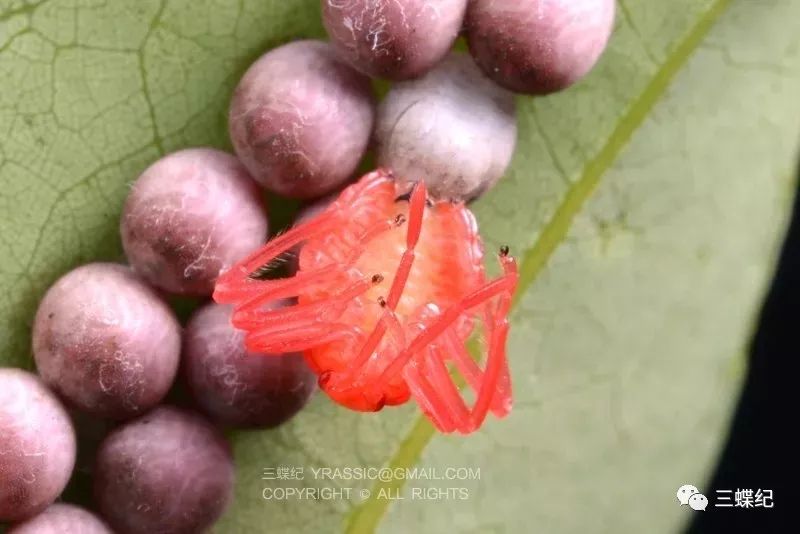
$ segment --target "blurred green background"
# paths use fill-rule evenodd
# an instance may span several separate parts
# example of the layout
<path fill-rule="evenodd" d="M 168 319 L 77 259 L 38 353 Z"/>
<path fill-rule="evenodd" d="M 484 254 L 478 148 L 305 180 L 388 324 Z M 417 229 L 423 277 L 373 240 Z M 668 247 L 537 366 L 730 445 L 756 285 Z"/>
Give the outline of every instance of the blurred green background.
<path fill-rule="evenodd" d="M 790 208 L 796 147 L 800 135 L 800 3 L 789 0 L 620 0 L 613 39 L 601 63 L 586 80 L 558 96 L 520 99 L 520 140 L 512 172 L 474 207 L 489 249 L 506 242 L 521 261 L 523 277 L 509 345 L 516 400 L 515 412 L 505 421 L 491 421 L 469 438 L 437 436 L 411 405 L 366 416 L 335 407 L 321 394 L 295 421 L 274 431 L 232 434 L 238 469 L 236 499 L 217 531 L 371 532 L 677 532 L 694 512 L 676 504 L 675 489 L 688 482 L 702 488 L 721 445 L 745 369 L 744 354 Z M 232 88 L 248 65 L 265 50 L 298 37 L 322 36 L 318 0 L 0 0 L 0 364 L 30 367 L 29 328 L 38 299 L 56 277 L 84 261 L 122 259 L 116 223 L 128 187 L 142 169 L 164 153 L 191 145 L 228 146 L 225 112 Z M 314 479 L 312 467 L 470 467 L 479 479 L 389 482 Z M 265 487 L 352 487 L 352 499 L 264 500 Z M 262 480 L 263 470 L 282 466 L 304 467 L 304 480 Z M 419 488 L 465 488 L 468 498 L 417 499 Z"/>

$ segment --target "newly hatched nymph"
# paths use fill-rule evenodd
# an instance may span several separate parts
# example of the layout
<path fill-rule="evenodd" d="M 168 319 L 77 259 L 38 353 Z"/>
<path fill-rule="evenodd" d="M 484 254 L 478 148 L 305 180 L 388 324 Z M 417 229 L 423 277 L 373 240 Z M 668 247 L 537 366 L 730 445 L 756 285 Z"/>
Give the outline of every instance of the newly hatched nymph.
<path fill-rule="evenodd" d="M 376 411 L 387 405 L 399 405 L 413 398 L 439 431 L 469 433 L 479 428 L 490 410 L 500 418 L 511 409 L 511 388 L 505 349 L 508 327 L 507 317 L 518 278 L 516 263 L 504 246 L 498 255 L 504 274 L 489 282 L 483 267 L 483 249 L 473 214 L 460 202 L 429 199 L 424 182 L 418 182 L 410 192 L 387 171 L 377 170 L 343 191 L 321 214 L 283 234 L 218 278 L 214 295 L 215 301 L 234 304 L 233 326 L 246 331 L 246 345 L 252 352 L 273 353 L 304 351 L 308 362 L 319 375 L 320 386 L 337 402 L 355 410 Z M 270 281 L 265 275 L 274 260 L 302 242 L 298 272 L 292 277 Z M 482 369 L 464 346 L 477 329 L 485 336 L 488 354 Z M 452 370 L 459 372 L 476 395 L 470 408 L 450 375 Z M 269 301 L 297 296 L 298 305 L 280 309 L 268 309 Z"/>

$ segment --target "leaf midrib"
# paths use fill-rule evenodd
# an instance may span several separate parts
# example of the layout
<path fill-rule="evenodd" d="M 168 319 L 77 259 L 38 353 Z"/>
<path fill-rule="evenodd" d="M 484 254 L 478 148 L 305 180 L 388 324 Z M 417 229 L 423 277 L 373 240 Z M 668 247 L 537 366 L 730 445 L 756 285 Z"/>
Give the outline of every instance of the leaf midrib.
<path fill-rule="evenodd" d="M 730 4 L 731 0 L 716 0 L 698 20 L 685 37 L 661 65 L 647 86 L 622 117 L 606 143 L 592 160 L 588 161 L 579 180 L 569 188 L 564 198 L 532 247 L 521 255 L 519 284 L 514 303 L 515 308 L 521 298 L 541 273 L 552 255 L 565 238 L 574 219 L 597 186 L 605 172 L 609 169 L 665 92 L 673 79 L 705 37 L 714 24 Z M 403 489 L 405 479 L 393 478 L 387 482 L 378 481 L 371 490 L 370 497 L 345 516 L 344 532 L 355 533 L 374 532 L 387 512 L 391 500 L 377 498 L 381 491 L 396 494 Z M 419 416 L 406 437 L 401 442 L 388 464 L 389 468 L 404 468 L 417 465 L 425 448 L 435 434 L 435 429 L 423 416 Z"/>

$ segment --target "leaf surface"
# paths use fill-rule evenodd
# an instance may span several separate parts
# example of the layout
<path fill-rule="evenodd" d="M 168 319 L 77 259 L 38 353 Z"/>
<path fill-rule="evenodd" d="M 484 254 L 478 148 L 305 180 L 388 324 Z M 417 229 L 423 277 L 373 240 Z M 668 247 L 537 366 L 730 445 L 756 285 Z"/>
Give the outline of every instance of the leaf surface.
<path fill-rule="evenodd" d="M 508 243 L 522 263 L 522 288 L 513 313 L 509 347 L 517 405 L 508 420 L 491 422 L 471 438 L 437 436 L 411 405 L 367 416 L 337 408 L 321 395 L 294 422 L 274 431 L 233 434 L 238 471 L 236 499 L 217 531 L 369 532 L 632 531 L 674 532 L 690 514 L 675 503 L 674 490 L 684 482 L 702 486 L 719 448 L 739 388 L 751 326 L 772 267 L 794 186 L 793 173 L 800 122 L 800 38 L 793 23 L 800 18 L 800 4 L 787 0 L 677 0 L 669 2 L 621 0 L 612 44 L 597 69 L 583 82 L 559 96 L 520 100 L 520 140 L 512 172 L 475 207 L 488 249 Z M 117 222 L 126 191 L 139 172 L 161 154 L 193 144 L 228 147 L 224 114 L 233 84 L 262 51 L 293 38 L 322 36 L 317 0 L 166 1 L 0 1 L 0 363 L 30 368 L 30 325 L 37 301 L 54 278 L 84 261 L 121 259 Z M 366 467 L 431 468 L 444 477 L 447 468 L 471 468 L 474 480 L 328 480 L 317 468 Z M 350 488 L 350 498 L 264 499 L 264 488 Z M 304 481 L 264 480 L 264 468 L 303 467 Z M 451 488 L 465 488 L 467 499 L 455 498 Z"/>

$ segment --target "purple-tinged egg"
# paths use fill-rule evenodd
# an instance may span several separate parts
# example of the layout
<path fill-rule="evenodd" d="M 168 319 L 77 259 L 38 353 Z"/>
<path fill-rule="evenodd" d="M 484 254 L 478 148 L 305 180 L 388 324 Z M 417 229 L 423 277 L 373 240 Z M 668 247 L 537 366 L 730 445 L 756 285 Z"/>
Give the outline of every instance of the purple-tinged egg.
<path fill-rule="evenodd" d="M 398 81 L 419 77 L 427 72 L 443 59 L 454 43 L 461 29 L 468 0 L 321 0 L 324 25 L 332 43 L 340 54 L 359 70 L 371 76 Z"/>
<path fill-rule="evenodd" d="M 50 505 L 61 493 L 69 480 L 76 459 L 76 442 L 75 433 L 67 412 L 37 376 L 23 370 L 8 368 L 0 368 L 0 522 L 23 520 L 40 512 Z"/>
<path fill-rule="evenodd" d="M 197 414 L 168 406 L 162 406 L 115 430 L 104 440 L 99 449 L 95 468 L 94 493 L 95 501 L 102 515 L 118 534 L 191 534 L 205 531 L 215 523 L 231 501 L 234 481 L 234 466 L 229 446 L 222 436 L 203 418 Z"/>
<path fill-rule="evenodd" d="M 317 376 L 307 365 L 302 354 L 258 354 L 247 352 L 244 343 L 245 333 L 231 326 L 231 307 L 211 303 L 195 312 L 185 329 L 183 355 L 183 372 L 196 403 L 214 422 L 227 426 L 253 428 L 274 427 L 286 421 L 300 411 L 316 388 Z"/>
<path fill-rule="evenodd" d="M 515 92 L 540 95 L 562 90 L 585 76 L 596 63 L 606 46 L 613 27 L 615 8 L 615 0 L 473 0 L 469 3 L 465 24 L 470 52 L 484 72 L 497 83 Z"/>
<path fill-rule="evenodd" d="M 211 148 L 193 148 L 179 151 L 164 157 L 146 169 L 134 184 L 125 204 L 121 220 L 122 243 L 130 265 L 152 285 L 171 293 L 190 296 L 209 296 L 220 273 L 265 243 L 268 229 L 264 203 L 259 189 L 242 165 L 230 154 Z"/>
<path fill-rule="evenodd" d="M 115 419 L 124 419 L 139 415 L 159 403 L 172 385 L 179 364 L 180 346 L 180 327 L 171 310 L 159 296 L 126 266 L 107 263 L 91 263 L 77 268 L 60 278 L 47 292 L 37 310 L 33 330 L 33 352 L 39 374 L 46 383 L 72 406 L 93 415 Z"/>
<path fill-rule="evenodd" d="M 514 95 L 490 81 L 466 54 L 453 53 L 422 78 L 395 84 L 380 104 L 374 137 L 378 164 L 392 171 L 398 181 L 410 183 L 424 181 L 433 198 L 465 201 L 475 199 L 498 182 L 507 169 L 513 156 L 517 131 Z"/>
<path fill-rule="evenodd" d="M 287 44 L 266 53 L 249 68 L 235 90 L 229 110 L 230 136 L 237 154 L 254 178 L 268 190 L 281 195 L 298 198 L 314 198 L 335 190 L 351 178 L 366 151 L 374 121 L 375 103 L 369 80 L 341 59 L 327 43 L 310 39 Z"/>
<path fill-rule="evenodd" d="M 12 526 L 7 534 L 113 534 L 105 523 L 89 511 L 74 505 L 62 503 L 55 503 L 36 516 Z"/>

